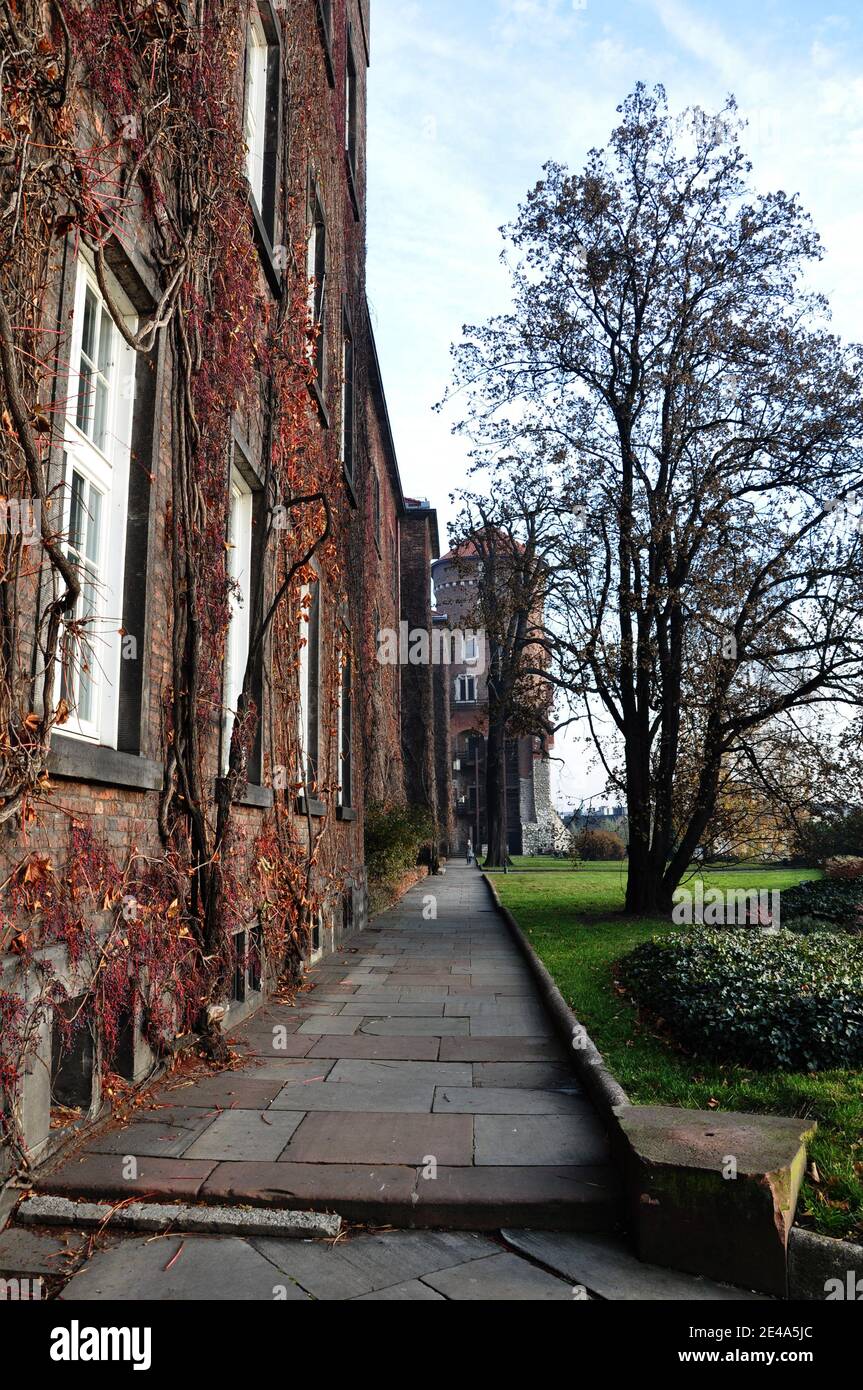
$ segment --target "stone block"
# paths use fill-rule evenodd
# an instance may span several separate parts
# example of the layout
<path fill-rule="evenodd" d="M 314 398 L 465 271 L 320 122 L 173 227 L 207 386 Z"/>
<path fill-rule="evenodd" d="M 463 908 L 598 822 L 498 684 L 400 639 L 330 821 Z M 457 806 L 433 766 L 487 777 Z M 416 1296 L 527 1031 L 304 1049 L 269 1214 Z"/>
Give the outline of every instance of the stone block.
<path fill-rule="evenodd" d="M 669 1107 L 618 1106 L 614 1110 L 627 1143 L 625 1166 L 628 1200 L 637 1252 L 642 1260 L 705 1275 L 711 1279 L 783 1297 L 786 1289 L 786 1247 L 806 1162 L 806 1140 L 815 1128 L 813 1122 L 779 1116 L 686 1110 Z"/>

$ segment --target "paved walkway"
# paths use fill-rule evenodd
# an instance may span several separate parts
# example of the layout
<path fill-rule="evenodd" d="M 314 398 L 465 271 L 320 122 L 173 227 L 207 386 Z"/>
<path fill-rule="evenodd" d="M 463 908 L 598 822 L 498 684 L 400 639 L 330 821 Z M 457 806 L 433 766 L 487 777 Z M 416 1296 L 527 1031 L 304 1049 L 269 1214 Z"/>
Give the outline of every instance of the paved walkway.
<path fill-rule="evenodd" d="M 313 970 L 296 1007 L 273 1005 L 256 1015 L 233 1042 L 249 1062 L 242 1070 L 164 1083 L 131 1126 L 106 1130 L 56 1172 L 40 1179 L 40 1190 L 82 1199 L 158 1198 L 313 1209 L 386 1230 L 348 1230 L 336 1241 L 210 1234 L 125 1235 L 105 1229 L 91 1247 L 85 1230 L 14 1227 L 0 1234 L 0 1274 L 42 1279 L 47 1292 L 68 1301 L 223 1300 L 685 1300 L 746 1299 L 752 1295 L 639 1263 L 614 1230 L 620 1213 L 605 1135 L 554 1037 L 526 967 L 476 870 L 457 865 L 412 890 L 398 907 Z"/>
<path fill-rule="evenodd" d="M 258 1013 L 233 1041 L 249 1058 L 247 1068 L 185 1083 L 170 1079 L 154 1096 L 155 1106 L 126 1129 L 108 1131 L 90 1142 L 82 1154 L 39 1182 L 39 1190 L 83 1197 L 153 1196 L 327 1209 L 357 1222 L 492 1230 L 505 1226 L 611 1230 L 618 1215 L 617 1191 L 605 1134 L 577 1084 L 541 1004 L 531 977 L 476 868 L 455 864 L 445 875 L 419 883 L 394 909 L 309 973 L 310 986 L 293 1007 L 273 1005 Z"/>

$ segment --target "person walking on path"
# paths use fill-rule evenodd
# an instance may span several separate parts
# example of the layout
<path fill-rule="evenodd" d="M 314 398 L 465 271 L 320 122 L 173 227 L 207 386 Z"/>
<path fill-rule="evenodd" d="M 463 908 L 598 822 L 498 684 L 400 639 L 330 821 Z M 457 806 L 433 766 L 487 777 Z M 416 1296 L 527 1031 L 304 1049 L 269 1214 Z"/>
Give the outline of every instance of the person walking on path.
<path fill-rule="evenodd" d="M 469 837 L 467 844 L 466 856 L 467 864 L 470 865 L 473 863 L 473 848 L 471 839 Z"/>

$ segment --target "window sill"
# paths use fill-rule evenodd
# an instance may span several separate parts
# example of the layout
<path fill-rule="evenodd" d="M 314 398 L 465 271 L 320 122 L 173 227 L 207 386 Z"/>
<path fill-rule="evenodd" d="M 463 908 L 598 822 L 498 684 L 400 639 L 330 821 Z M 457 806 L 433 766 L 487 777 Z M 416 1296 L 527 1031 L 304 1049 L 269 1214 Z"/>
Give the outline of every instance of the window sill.
<path fill-rule="evenodd" d="M 326 429 L 330 429 L 330 420 L 321 389 L 317 379 L 313 379 L 308 384 L 308 388 L 317 408 L 321 424 Z"/>
<path fill-rule="evenodd" d="M 161 763 L 103 746 L 84 742 L 65 736 L 54 734 L 48 760 L 49 775 L 58 778 L 103 784 L 144 791 L 161 790 L 164 779 L 164 769 Z"/>
<path fill-rule="evenodd" d="M 307 804 L 305 797 L 299 796 L 296 801 L 295 806 L 297 814 L 304 816 L 309 815 L 313 818 L 319 819 L 327 816 L 327 808 L 326 803 L 315 799 L 310 799 Z"/>
<path fill-rule="evenodd" d="M 274 297 L 278 300 L 282 298 L 284 290 L 282 273 L 277 269 L 272 243 L 264 222 L 254 194 L 249 189 L 249 205 L 252 215 L 255 241 L 264 273 Z"/>
<path fill-rule="evenodd" d="M 234 797 L 234 805 L 263 809 L 269 809 L 273 806 L 274 800 L 272 788 L 252 783 L 248 783 L 242 795 Z"/>
<path fill-rule="evenodd" d="M 355 822 L 357 819 L 357 810 L 351 807 L 339 806 L 337 809 L 337 819 L 344 822 Z"/>

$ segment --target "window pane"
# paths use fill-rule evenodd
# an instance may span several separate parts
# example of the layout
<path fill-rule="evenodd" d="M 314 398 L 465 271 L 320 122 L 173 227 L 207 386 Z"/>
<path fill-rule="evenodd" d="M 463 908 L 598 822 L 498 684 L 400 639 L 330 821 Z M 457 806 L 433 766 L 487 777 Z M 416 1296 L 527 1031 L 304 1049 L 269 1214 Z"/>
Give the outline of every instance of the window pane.
<path fill-rule="evenodd" d="M 109 393 L 107 385 L 101 377 L 97 377 L 95 381 L 95 406 L 91 438 L 96 447 L 104 452 L 107 433 Z"/>
<path fill-rule="evenodd" d="M 88 421 L 91 399 L 91 380 L 92 372 L 89 364 L 82 353 L 80 364 L 77 401 L 76 408 L 76 424 L 84 433 L 88 433 Z"/>
<path fill-rule="evenodd" d="M 85 556 L 94 564 L 98 566 L 100 559 L 100 548 L 102 505 L 102 494 L 92 486 L 89 489 L 89 502 L 87 518 Z"/>
<path fill-rule="evenodd" d="M 85 293 L 84 316 L 81 350 L 88 358 L 91 363 L 95 363 L 96 351 L 95 339 L 98 308 L 96 298 L 91 287 L 88 285 Z"/>
<path fill-rule="evenodd" d="M 113 321 L 104 306 L 101 311 L 101 319 L 98 364 L 99 371 L 107 377 L 111 374 L 113 363 L 113 342 L 114 328 Z"/>
<path fill-rule="evenodd" d="M 84 492 L 86 485 L 80 474 L 73 471 L 71 485 L 70 519 L 69 524 L 69 545 L 75 551 L 80 553 L 83 548 L 85 512 Z"/>
<path fill-rule="evenodd" d="M 96 572 L 91 566 L 86 566 L 83 573 L 80 606 L 80 618 L 85 621 L 85 625 L 78 656 L 79 662 L 79 671 L 77 713 L 80 720 L 90 722 L 94 719 L 95 709 L 95 673 L 93 669 L 94 659 L 92 644 L 94 637 L 93 624 L 86 621 L 95 618 L 98 612 L 98 577 Z"/>

